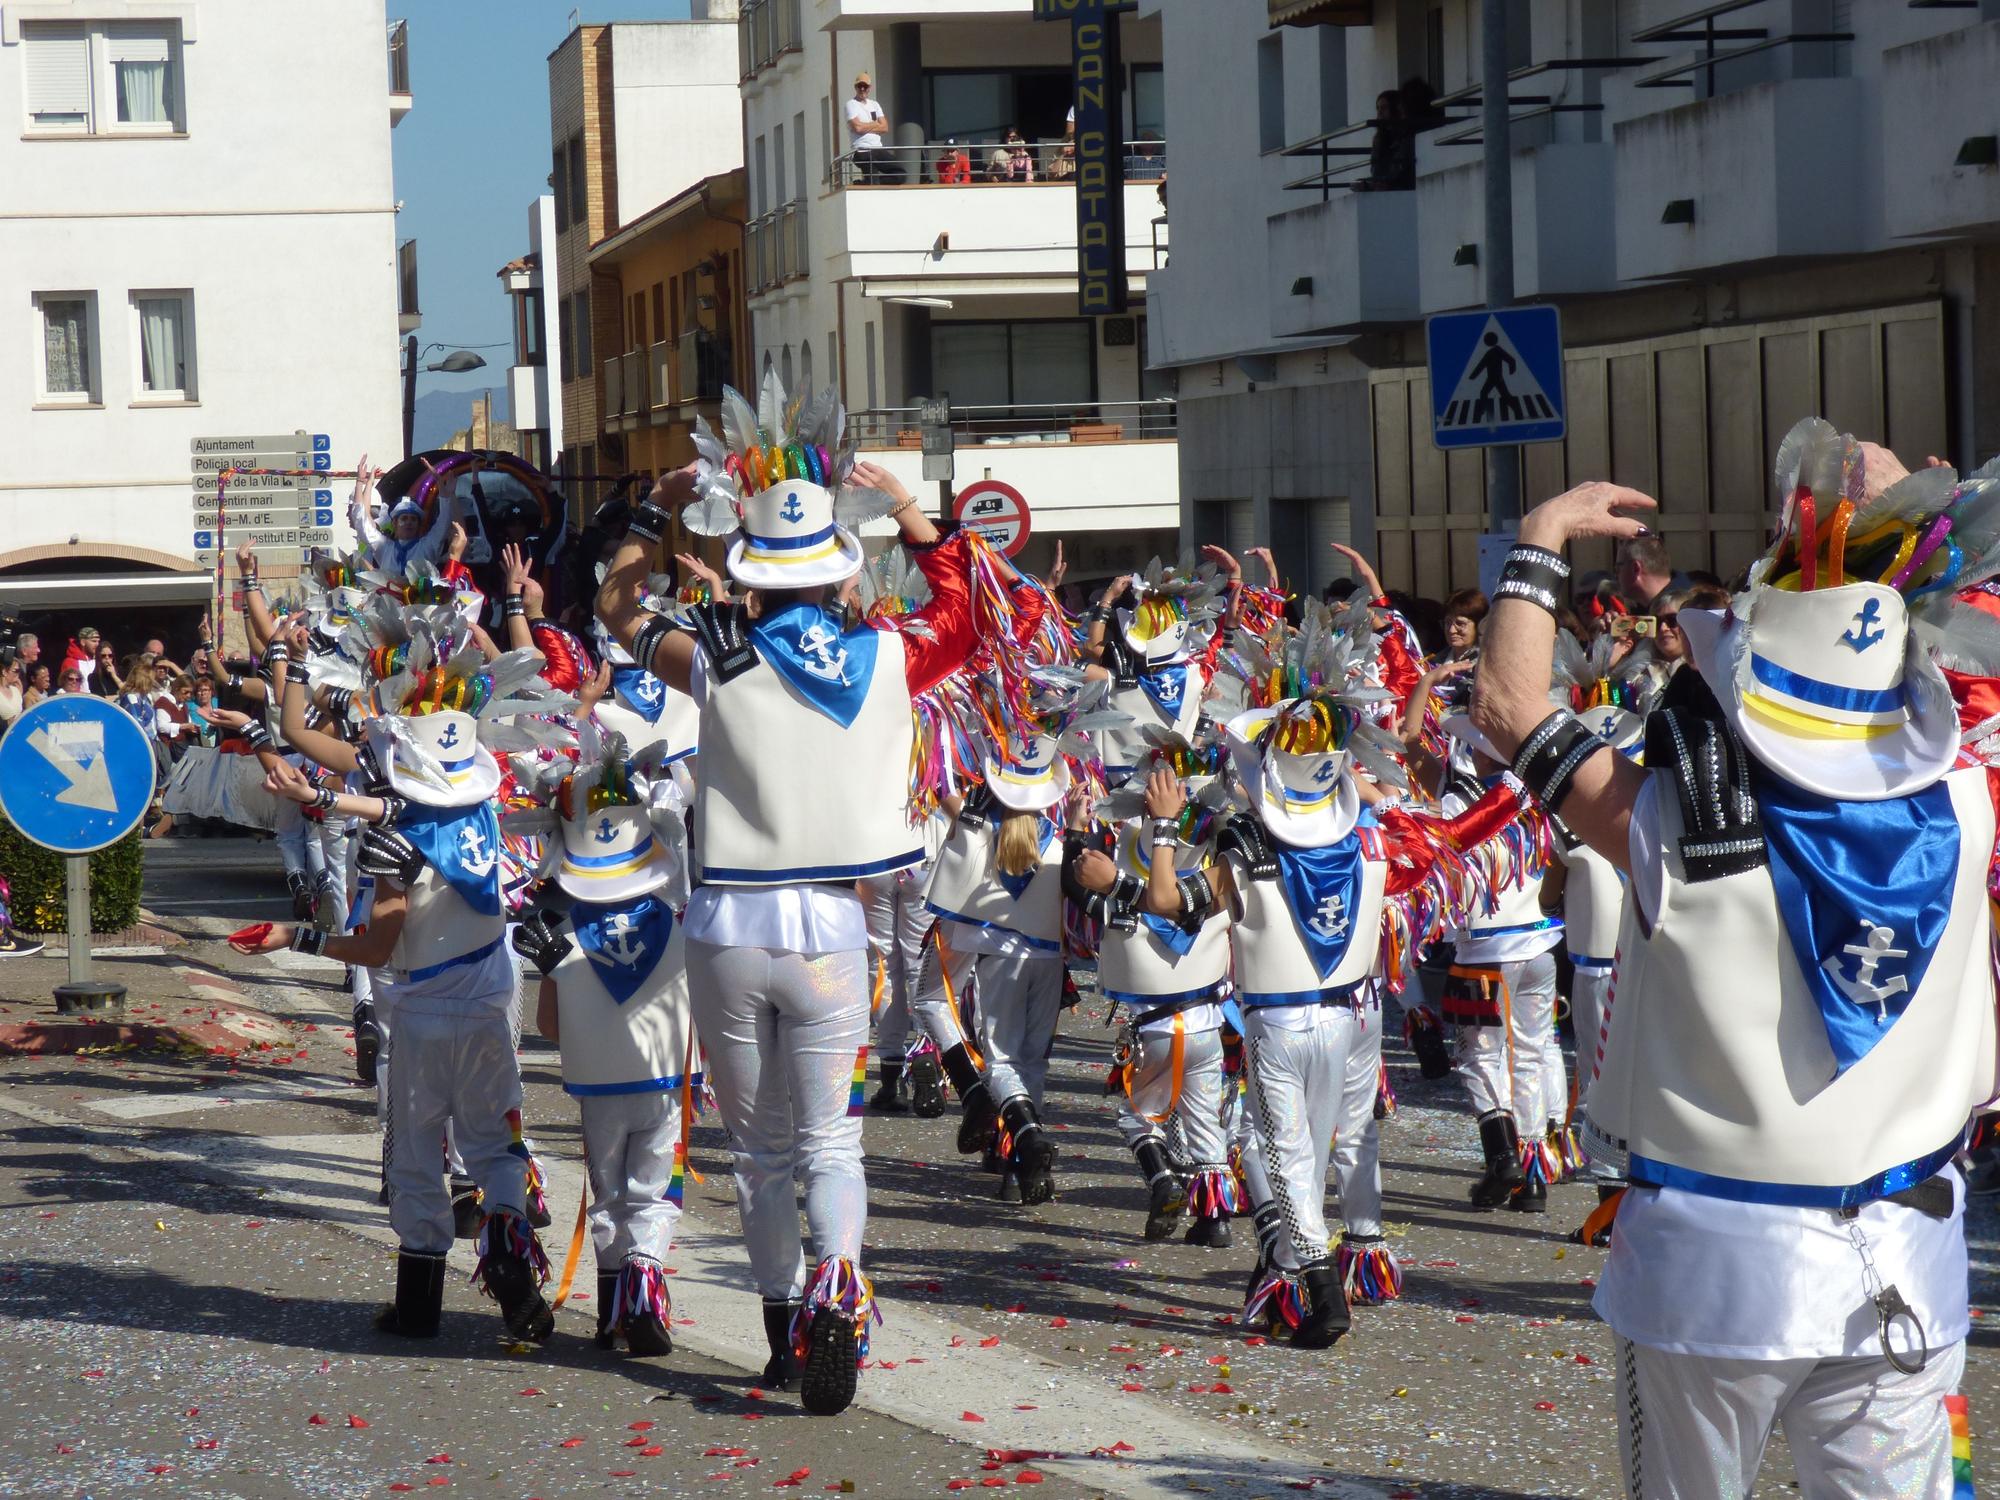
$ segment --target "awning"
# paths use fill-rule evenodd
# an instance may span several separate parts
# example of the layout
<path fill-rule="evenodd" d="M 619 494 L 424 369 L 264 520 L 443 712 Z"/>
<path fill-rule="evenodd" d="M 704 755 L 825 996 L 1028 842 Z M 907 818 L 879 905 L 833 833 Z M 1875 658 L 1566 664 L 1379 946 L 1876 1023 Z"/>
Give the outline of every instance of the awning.
<path fill-rule="evenodd" d="M 1318 25 L 1365 26 L 1372 24 L 1373 0 L 1268 0 L 1269 25 L 1273 27 L 1284 25 Z"/>
<path fill-rule="evenodd" d="M 15 614 L 30 610 L 85 607 L 113 608 L 153 605 L 203 604 L 212 598 L 214 575 L 208 572 L 148 572 L 115 574 L 0 575 L 0 612 Z"/>

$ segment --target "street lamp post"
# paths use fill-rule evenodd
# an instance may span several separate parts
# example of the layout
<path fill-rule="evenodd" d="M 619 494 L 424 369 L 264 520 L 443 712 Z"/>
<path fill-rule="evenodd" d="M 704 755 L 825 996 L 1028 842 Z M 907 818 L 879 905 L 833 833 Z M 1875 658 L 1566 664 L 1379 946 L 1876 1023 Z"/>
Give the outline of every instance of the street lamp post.
<path fill-rule="evenodd" d="M 445 344 L 435 343 L 419 348 L 417 338 L 412 333 L 405 344 L 402 428 L 404 455 L 406 459 L 413 454 L 414 411 L 416 380 L 420 359 L 431 351 L 447 348 Z M 466 350 L 453 350 L 441 361 L 421 367 L 428 373 L 461 373 L 485 367 L 486 362 L 479 354 Z"/>

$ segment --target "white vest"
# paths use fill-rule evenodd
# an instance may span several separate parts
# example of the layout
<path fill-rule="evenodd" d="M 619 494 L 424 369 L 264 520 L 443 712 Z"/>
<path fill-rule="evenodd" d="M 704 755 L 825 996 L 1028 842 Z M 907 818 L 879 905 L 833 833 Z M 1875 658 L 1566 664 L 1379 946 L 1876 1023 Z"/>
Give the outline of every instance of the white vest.
<path fill-rule="evenodd" d="M 976 827 L 961 819 L 935 858 L 924 900 L 939 917 L 978 927 L 997 927 L 1018 936 L 1037 949 L 1059 953 L 1062 942 L 1063 898 L 1061 884 L 1063 837 L 1059 829 L 1018 899 L 1001 883 L 993 863 L 998 821 L 1004 810 L 990 809 L 986 826 Z"/>
<path fill-rule="evenodd" d="M 1364 851 L 1357 909 L 1348 914 L 1350 939 L 1346 950 L 1332 974 L 1320 974 L 1290 906 L 1280 877 L 1251 880 L 1240 863 L 1232 865 L 1240 906 L 1234 930 L 1235 973 L 1239 1003 L 1247 1008 L 1262 1004 L 1305 1004 L 1322 992 L 1350 987 L 1371 976 L 1378 963 L 1388 865 Z M 1362 837 L 1358 830 L 1348 837 Z"/>
<path fill-rule="evenodd" d="M 1140 685 L 1114 686 L 1106 702 L 1109 709 L 1131 716 L 1131 724 L 1097 731 L 1099 753 L 1107 770 L 1114 772 L 1129 771 L 1140 765 L 1152 749 L 1142 730 L 1148 724 L 1163 730 L 1173 730 L 1192 743 L 1198 726 L 1204 687 L 1201 670 L 1194 662 L 1186 663 L 1187 681 L 1177 716 L 1169 720 Z"/>
<path fill-rule="evenodd" d="M 1490 912 L 1475 906 L 1475 914 L 1467 927 L 1449 935 L 1454 942 L 1456 962 L 1470 966 L 1483 966 L 1525 959 L 1553 949 L 1563 937 L 1563 920 L 1544 913 L 1541 907 L 1542 875 L 1531 872 L 1521 883 L 1495 892 L 1495 905 Z"/>
<path fill-rule="evenodd" d="M 1140 1013 L 1181 999 L 1214 998 L 1230 974 L 1230 922 L 1226 913 L 1214 912 L 1196 932 L 1192 948 L 1184 955 L 1176 955 L 1142 921 L 1130 932 L 1107 927 L 1100 938 L 1099 982 L 1104 995 Z"/>
<path fill-rule="evenodd" d="M 1579 844 L 1562 855 L 1567 867 L 1564 889 L 1564 936 L 1572 961 L 1596 960 L 1606 965 L 1615 957 L 1625 894 L 1625 882 L 1616 867 L 1586 844 Z"/>
<path fill-rule="evenodd" d="M 578 1097 L 678 1089 L 689 1063 L 691 1026 L 682 923 L 676 920 L 666 949 L 645 984 L 621 1006 L 610 996 L 581 945 L 574 946 L 554 970 L 564 1089 Z"/>
<path fill-rule="evenodd" d="M 482 958 L 505 938 L 505 913 L 486 916 L 476 911 L 427 863 L 407 890 L 407 913 L 387 966 L 405 982 L 418 983 L 458 964 Z"/>
<path fill-rule="evenodd" d="M 658 721 L 649 721 L 610 696 L 599 702 L 594 712 L 602 729 L 622 734 L 632 750 L 664 740 L 664 755 L 649 758 L 639 769 L 655 772 L 695 753 L 698 748 L 699 711 L 691 697 L 671 687 L 664 687 L 665 707 Z"/>
<path fill-rule="evenodd" d="M 924 839 L 908 822 L 909 775 L 914 735 L 901 635 L 880 632 L 874 672 L 856 719 L 845 728 L 797 695 L 778 671 L 763 661 L 726 683 L 711 670 L 699 725 L 701 773 L 695 799 L 695 845 L 701 883 L 752 886 L 852 880 L 921 862 Z"/>
<path fill-rule="evenodd" d="M 1657 919 L 1648 933 L 1636 898 L 1628 903 L 1620 940 L 1620 968 L 1600 1070 L 1588 1106 L 1592 1133 L 1612 1148 L 1628 1150 L 1632 1179 L 1743 1200 L 1832 1207 L 1894 1191 L 1936 1170 L 1954 1149 L 1971 1112 L 1993 1093 L 1995 1056 L 1994 991 L 1985 880 L 1996 828 L 1983 769 L 1972 767 L 1946 777 L 1962 835 L 1950 916 L 1909 1006 L 1871 1050 L 1838 1078 L 1823 1019 L 1785 933 L 1769 868 L 1687 884 L 1678 849 L 1682 828 L 1678 799 L 1662 772 L 1654 795 L 1665 880 Z"/>

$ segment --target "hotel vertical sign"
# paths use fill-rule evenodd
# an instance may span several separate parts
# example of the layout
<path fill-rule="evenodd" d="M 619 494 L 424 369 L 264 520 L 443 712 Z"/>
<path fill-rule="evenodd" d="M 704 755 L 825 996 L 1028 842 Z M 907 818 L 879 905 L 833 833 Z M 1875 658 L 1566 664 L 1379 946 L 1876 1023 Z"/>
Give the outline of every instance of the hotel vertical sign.
<path fill-rule="evenodd" d="M 1068 21 L 1071 26 L 1075 117 L 1075 170 L 1080 314 L 1096 316 L 1126 312 L 1129 292 L 1125 258 L 1123 88 L 1119 12 L 1136 8 L 1137 0 L 1035 0 L 1036 19 Z"/>

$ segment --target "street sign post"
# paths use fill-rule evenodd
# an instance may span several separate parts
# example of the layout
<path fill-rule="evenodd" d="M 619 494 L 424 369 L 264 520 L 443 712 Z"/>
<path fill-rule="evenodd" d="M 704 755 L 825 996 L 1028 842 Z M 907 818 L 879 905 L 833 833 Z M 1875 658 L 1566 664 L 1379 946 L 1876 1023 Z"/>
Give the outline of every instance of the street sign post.
<path fill-rule="evenodd" d="M 923 480 L 940 484 L 940 515 L 948 514 L 952 496 L 951 484 L 955 477 L 955 442 L 951 427 L 951 407 L 948 395 L 921 398 L 919 405 Z"/>
<path fill-rule="evenodd" d="M 1019 554 L 1031 535 L 1031 519 L 1028 505 L 1019 490 L 1003 482 L 987 478 L 968 486 L 956 496 L 953 515 L 965 527 L 980 534 L 986 541 L 1010 558 Z"/>
<path fill-rule="evenodd" d="M 1433 437 L 1438 449 L 1510 445 L 1561 440 L 1566 432 L 1560 314 L 1553 306 L 1521 306 L 1433 316 L 1426 327 L 1433 412 Z"/>
<path fill-rule="evenodd" d="M 92 980 L 90 958 L 89 854 L 123 838 L 138 824 L 150 802 L 155 782 L 155 763 L 150 746 L 135 720 L 114 702 L 75 693 L 48 699 L 23 712 L 0 743 L 0 810 L 26 839 L 65 857 L 69 981 L 55 990 L 58 1013 L 123 1011 L 124 985 Z"/>

